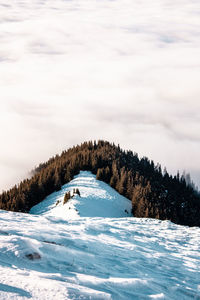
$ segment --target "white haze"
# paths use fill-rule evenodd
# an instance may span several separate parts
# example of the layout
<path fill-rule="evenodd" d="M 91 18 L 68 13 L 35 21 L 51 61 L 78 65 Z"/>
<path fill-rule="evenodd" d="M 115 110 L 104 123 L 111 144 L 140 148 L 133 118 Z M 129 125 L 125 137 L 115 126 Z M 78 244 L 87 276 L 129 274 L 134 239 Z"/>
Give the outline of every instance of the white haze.
<path fill-rule="evenodd" d="M 42 161 L 70 146 L 92 139 L 105 139 L 119 144 L 125 149 L 131 149 L 160 163 L 173 173 L 177 170 L 190 172 L 197 185 L 200 183 L 200 158 L 199 154 L 200 134 L 200 38 L 200 1 L 190 0 L 181 1 L 163 0 L 144 1 L 122 0 L 111 1 L 77 0 L 68 1 L 38 0 L 10 1 L 0 0 L 0 138 L 1 142 L 0 153 L 0 189 L 5 189 L 27 176 L 29 170 Z"/>

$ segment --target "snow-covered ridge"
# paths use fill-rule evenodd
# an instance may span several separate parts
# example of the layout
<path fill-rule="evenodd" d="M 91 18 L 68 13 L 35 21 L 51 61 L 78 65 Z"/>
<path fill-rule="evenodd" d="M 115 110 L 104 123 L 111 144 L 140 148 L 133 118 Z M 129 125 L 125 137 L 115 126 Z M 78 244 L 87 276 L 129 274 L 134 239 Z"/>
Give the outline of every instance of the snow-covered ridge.
<path fill-rule="evenodd" d="M 96 180 L 95 176 L 90 172 L 85 171 L 81 171 L 79 175 L 74 177 L 76 178 L 69 183 L 64 185 L 60 191 L 54 193 L 49 196 L 43 201 L 31 209 L 30 213 L 35 214 L 40 214 L 59 217 L 66 219 L 77 217 L 108 217 L 115 218 L 126 217 L 131 216 L 131 201 L 126 198 L 122 196 L 113 189 L 108 185 L 102 181 Z M 65 193 L 69 190 L 73 195 L 73 190 L 78 188 L 80 192 L 80 198 L 77 194 L 71 199 L 63 206 L 63 201 Z"/>
<path fill-rule="evenodd" d="M 36 214 L 26 214 L 0 211 L 0 299 L 69 300 L 67 299 L 102 300 L 108 299 L 117 300 L 130 300 L 152 299 L 181 300 L 200 299 L 200 228 L 181 226 L 169 222 L 150 219 L 142 219 L 131 217 L 119 217 L 120 213 L 125 211 L 120 207 L 117 211 L 114 200 L 119 200 L 120 205 L 127 205 L 130 201 L 114 192 L 106 185 L 98 180 L 90 173 L 82 173 L 72 181 L 63 187 L 62 191 L 53 194 L 31 211 Z M 80 188 L 81 198 L 76 196 L 65 205 L 56 206 L 55 202 L 64 197 L 65 191 L 76 187 Z M 108 208 L 107 216 L 115 212 L 115 218 L 80 216 L 86 214 L 105 214 L 105 204 Z M 101 203 L 102 209 L 94 212 L 92 202 L 96 205 Z M 72 207 L 69 210 L 68 204 Z M 70 216 L 69 212 L 73 211 Z"/>

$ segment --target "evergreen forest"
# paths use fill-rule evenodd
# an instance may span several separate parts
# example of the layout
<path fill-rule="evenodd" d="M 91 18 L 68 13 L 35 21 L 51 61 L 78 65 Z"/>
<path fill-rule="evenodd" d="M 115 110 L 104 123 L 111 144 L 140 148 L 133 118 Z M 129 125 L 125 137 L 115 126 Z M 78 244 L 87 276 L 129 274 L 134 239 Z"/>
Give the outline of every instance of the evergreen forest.
<path fill-rule="evenodd" d="M 161 166 L 157 164 L 145 157 L 139 159 L 138 154 L 131 151 L 125 151 L 115 144 L 100 140 L 96 142 L 89 141 L 73 147 L 51 158 L 46 162 L 39 165 L 34 170 L 31 178 L 24 180 L 9 190 L 3 192 L 0 196 L 0 209 L 22 212 L 28 213 L 31 207 L 39 203 L 47 196 L 53 192 L 60 190 L 62 185 L 70 181 L 82 170 L 90 171 L 95 174 L 97 179 L 107 183 L 122 195 L 126 197 L 132 201 L 132 212 L 135 217 L 145 217 L 171 221 L 178 224 L 193 226 L 200 226 L 200 195 L 191 184 L 186 183 L 186 179 L 178 173 L 174 176 L 168 174 L 166 170 L 162 171 Z"/>

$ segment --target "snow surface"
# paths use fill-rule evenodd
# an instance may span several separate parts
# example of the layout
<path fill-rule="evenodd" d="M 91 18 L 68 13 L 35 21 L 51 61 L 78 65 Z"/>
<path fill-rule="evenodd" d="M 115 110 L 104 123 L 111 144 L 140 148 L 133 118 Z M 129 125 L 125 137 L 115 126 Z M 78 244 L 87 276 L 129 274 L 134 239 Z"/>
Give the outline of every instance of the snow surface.
<path fill-rule="evenodd" d="M 26 214 L 0 211 L 0 299 L 92 299 L 118 299 L 200 299 L 200 228 L 182 226 L 176 225 L 168 221 L 162 221 L 150 219 L 142 219 L 131 217 L 120 217 L 122 213 L 122 200 L 126 208 L 128 200 L 120 196 L 104 183 L 95 180 L 94 176 L 90 173 L 81 172 L 73 181 L 63 187 L 62 191 L 53 194 L 32 210 L 33 214 Z M 65 191 L 78 186 L 81 193 L 81 198 L 76 197 L 64 206 L 55 207 L 56 201 L 64 196 Z M 101 205 L 101 210 L 92 211 L 93 207 L 91 202 Z M 119 209 L 115 206 L 115 200 L 120 202 Z M 99 198 L 99 204 L 98 198 L 94 191 L 98 192 Z M 69 211 L 75 211 L 69 217 Z M 112 217 L 107 217 L 110 212 Z M 100 217 L 94 217 L 97 213 Z M 113 210 L 110 208 L 113 203 Z M 72 208 L 68 210 L 70 204 Z M 108 205 L 108 209 L 104 206 Z"/>
<path fill-rule="evenodd" d="M 122 196 L 113 189 L 108 185 L 101 181 L 95 179 L 97 177 L 90 172 L 85 171 L 81 171 L 79 175 L 74 177 L 76 178 L 69 183 L 65 184 L 60 191 L 56 192 L 47 197 L 44 201 L 33 207 L 30 212 L 34 214 L 41 214 L 50 216 L 54 216 L 67 218 L 78 217 L 78 216 L 85 217 L 123 217 L 132 216 L 131 209 L 131 201 L 126 198 Z M 70 191 L 71 195 L 73 194 L 73 190 L 78 188 L 80 192 L 80 197 L 76 195 L 68 202 L 63 206 L 63 202 L 64 196 L 67 191 Z M 61 202 L 57 206 L 56 204 L 57 200 Z"/>

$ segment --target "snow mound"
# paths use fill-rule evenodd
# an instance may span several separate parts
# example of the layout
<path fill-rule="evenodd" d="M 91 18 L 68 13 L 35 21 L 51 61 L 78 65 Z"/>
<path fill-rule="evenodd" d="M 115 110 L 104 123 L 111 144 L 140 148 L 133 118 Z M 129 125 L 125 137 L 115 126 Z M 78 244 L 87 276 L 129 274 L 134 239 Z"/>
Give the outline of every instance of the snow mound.
<path fill-rule="evenodd" d="M 0 299 L 9 299 L 59 300 L 78 299 L 87 300 L 91 299 L 104 300 L 157 299 L 176 300 L 183 299 L 200 299 L 200 228 L 190 228 L 173 224 L 167 221 L 131 218 L 81 218 L 65 220 L 51 216 L 43 216 L 0 211 Z"/>
<path fill-rule="evenodd" d="M 64 185 L 60 191 L 54 193 L 49 196 L 43 201 L 37 205 L 33 207 L 30 211 L 31 214 L 38 214 L 48 216 L 52 216 L 64 218 L 66 219 L 82 217 L 101 217 L 116 218 L 127 217 L 131 216 L 131 201 L 126 198 L 122 196 L 109 186 L 105 183 L 96 179 L 95 175 L 90 172 L 86 171 L 81 171 L 79 175 L 75 176 L 74 180 Z M 67 191 L 70 191 L 73 195 L 73 190 L 78 188 L 80 192 L 80 196 L 76 194 L 67 203 L 63 205 L 64 196 Z"/>

